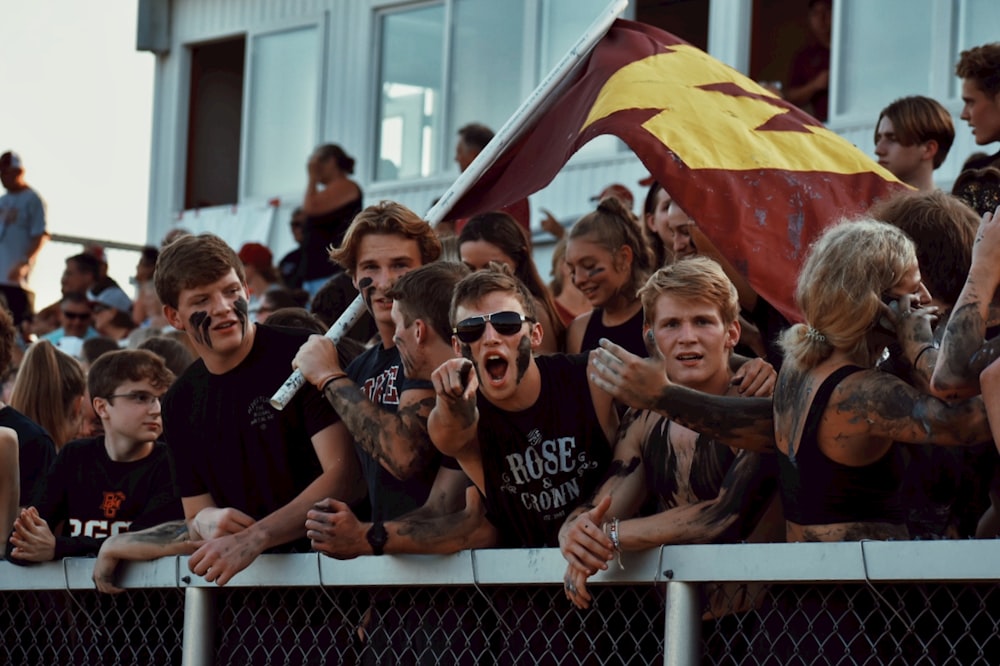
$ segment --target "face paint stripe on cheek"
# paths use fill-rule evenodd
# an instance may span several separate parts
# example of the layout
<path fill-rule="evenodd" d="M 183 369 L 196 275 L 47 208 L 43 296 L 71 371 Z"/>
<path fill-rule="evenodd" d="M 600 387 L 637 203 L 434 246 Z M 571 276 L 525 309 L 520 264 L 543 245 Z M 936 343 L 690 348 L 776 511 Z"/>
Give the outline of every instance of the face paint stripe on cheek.
<path fill-rule="evenodd" d="M 208 335 L 208 330 L 211 324 L 211 318 L 206 311 L 196 311 L 190 315 L 188 321 L 191 328 L 191 332 L 197 343 L 202 344 L 210 348 L 212 347 L 211 341 Z"/>
<path fill-rule="evenodd" d="M 528 335 L 524 335 L 518 343 L 518 354 L 516 362 L 517 374 L 517 383 L 520 383 L 527 371 L 530 364 L 531 354 L 531 342 Z"/>
<path fill-rule="evenodd" d="M 368 276 L 360 280 L 358 285 L 359 291 L 363 298 L 369 313 L 374 314 L 372 306 L 372 297 L 374 290 L 373 284 L 374 280 Z"/>
<path fill-rule="evenodd" d="M 240 296 L 235 303 L 234 309 L 237 317 L 240 321 L 242 333 L 245 334 L 249 320 L 248 308 L 248 304 L 247 300 Z"/>

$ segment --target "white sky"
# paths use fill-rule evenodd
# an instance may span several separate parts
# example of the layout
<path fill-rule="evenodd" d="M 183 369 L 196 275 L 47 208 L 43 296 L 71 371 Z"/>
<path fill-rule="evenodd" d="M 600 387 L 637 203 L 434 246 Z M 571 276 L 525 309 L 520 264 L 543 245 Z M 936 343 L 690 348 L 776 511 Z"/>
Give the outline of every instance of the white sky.
<path fill-rule="evenodd" d="M 49 232 L 142 244 L 146 242 L 146 229 L 153 92 L 154 55 L 135 50 L 137 0 L 0 0 L 0 40 L 5 58 L 0 77 L 3 92 L 0 107 L 0 153 L 12 148 L 21 155 L 29 184 L 47 201 Z M 36 309 L 59 298 L 59 280 L 65 257 L 80 251 L 80 246 L 49 242 L 43 250 L 29 283 L 36 292 Z M 110 253 L 110 273 L 130 293 L 127 280 L 135 269 L 134 253 Z"/>

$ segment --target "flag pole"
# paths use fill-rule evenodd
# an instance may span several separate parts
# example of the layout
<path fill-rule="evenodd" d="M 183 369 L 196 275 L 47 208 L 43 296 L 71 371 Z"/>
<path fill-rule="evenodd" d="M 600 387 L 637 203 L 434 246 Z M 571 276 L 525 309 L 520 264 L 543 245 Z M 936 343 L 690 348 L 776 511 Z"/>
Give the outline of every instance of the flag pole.
<path fill-rule="evenodd" d="M 583 61 L 597 43 L 607 32 L 615 20 L 628 5 L 628 0 L 612 0 L 549 73 L 504 124 L 485 148 L 459 176 L 426 214 L 425 219 L 432 227 L 443 220 L 455 202 L 470 188 L 532 121 L 534 117 L 555 94 L 573 72 Z M 363 299 L 359 294 L 327 332 L 325 336 L 336 344 L 365 312 Z M 270 399 L 270 404 L 277 410 L 282 410 L 306 382 L 302 374 L 296 369 Z"/>

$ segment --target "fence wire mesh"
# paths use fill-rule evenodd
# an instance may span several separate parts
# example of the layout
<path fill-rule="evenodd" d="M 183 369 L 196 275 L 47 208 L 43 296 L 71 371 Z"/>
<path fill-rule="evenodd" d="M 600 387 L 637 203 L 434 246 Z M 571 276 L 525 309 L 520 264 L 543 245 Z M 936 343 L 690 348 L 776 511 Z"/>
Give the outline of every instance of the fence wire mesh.
<path fill-rule="evenodd" d="M 60 664 L 116 666 L 181 664 L 184 593 L 175 589 L 132 590 L 117 596 L 100 595 L 95 591 L 29 591 L 0 593 L 2 604 L 0 611 L 0 663 L 14 665 L 43 665 Z"/>
<path fill-rule="evenodd" d="M 558 585 L 508 585 L 396 587 L 246 587 L 205 590 L 216 596 L 214 664 L 459 664 L 634 665 L 664 662 L 664 585 L 593 585 L 594 603 L 588 612 L 573 609 Z M 702 664 L 861 665 L 899 664 L 925 666 L 1000 664 L 1000 591 L 991 583 L 849 584 L 735 584 L 702 584 L 703 612 L 700 627 Z M 181 589 L 135 589 L 114 597 L 83 591 L 0 591 L 0 664 L 180 664 L 185 608 Z"/>
<path fill-rule="evenodd" d="M 702 624 L 703 660 L 704 664 L 793 665 L 850 665 L 963 666 L 1000 664 L 1000 594 L 994 584 L 858 584 L 831 585 L 799 584 L 758 586 L 751 598 L 714 593 L 711 605 L 713 610 L 729 602 L 729 608 L 742 611 L 726 614 L 708 612 Z"/>

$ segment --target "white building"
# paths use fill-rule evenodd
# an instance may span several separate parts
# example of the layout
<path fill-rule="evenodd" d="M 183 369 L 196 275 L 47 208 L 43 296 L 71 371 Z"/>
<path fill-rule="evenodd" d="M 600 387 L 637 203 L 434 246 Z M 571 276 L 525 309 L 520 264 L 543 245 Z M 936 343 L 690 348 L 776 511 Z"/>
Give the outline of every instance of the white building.
<path fill-rule="evenodd" d="M 475 120 L 498 129 L 604 7 L 608 0 L 140 0 L 139 48 L 157 53 L 148 239 L 156 243 L 174 225 L 214 229 L 230 239 L 265 241 L 279 256 L 293 244 L 286 222 L 306 187 L 305 161 L 316 144 L 338 143 L 357 159 L 356 177 L 368 203 L 394 198 L 422 214 L 459 174 L 453 159 L 456 129 Z M 921 93 L 939 100 L 952 112 L 958 136 L 949 156 L 937 175 L 939 185 L 949 188 L 966 157 L 977 149 L 964 122 L 960 121 L 960 83 L 953 70 L 961 49 L 998 39 L 1000 4 L 993 0 L 834 0 L 829 126 L 872 155 L 874 126 L 880 109 L 897 97 Z M 675 33 L 758 80 L 783 80 L 793 54 L 805 43 L 807 0 L 633 0 L 623 16 Z M 638 209 L 646 191 L 637 182 L 648 173 L 626 147 L 614 137 L 601 137 L 584 147 L 551 185 L 530 198 L 536 227 L 544 207 L 567 221 L 587 211 L 592 197 L 610 182 L 623 182 L 634 192 Z"/>

